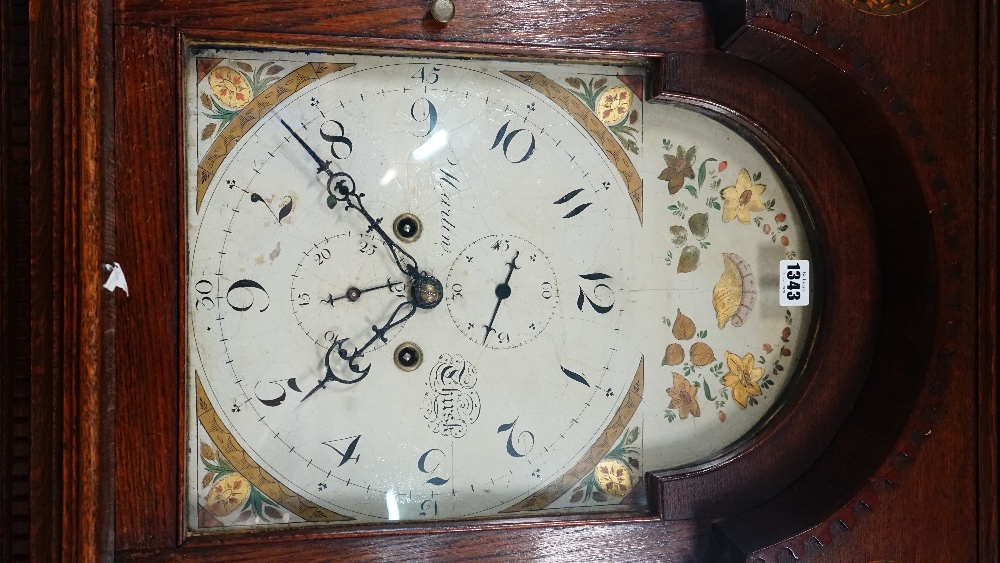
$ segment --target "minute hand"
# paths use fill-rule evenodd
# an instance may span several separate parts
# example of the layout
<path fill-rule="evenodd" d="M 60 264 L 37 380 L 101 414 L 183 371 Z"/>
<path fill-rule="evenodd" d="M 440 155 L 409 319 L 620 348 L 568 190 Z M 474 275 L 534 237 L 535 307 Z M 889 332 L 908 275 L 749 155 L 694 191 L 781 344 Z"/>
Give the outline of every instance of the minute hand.
<path fill-rule="evenodd" d="M 324 161 L 310 145 L 300 136 L 284 120 L 278 119 L 282 124 L 318 165 L 317 173 L 326 173 L 328 177 L 326 185 L 328 194 L 327 204 L 333 210 L 338 202 L 343 202 L 347 208 L 358 210 L 369 224 L 369 231 L 375 231 L 392 254 L 395 263 L 401 272 L 413 280 L 420 276 L 421 272 L 418 264 L 414 257 L 393 241 L 380 225 L 380 219 L 375 219 L 364 206 L 361 200 L 366 194 L 357 192 L 356 184 L 353 178 L 345 172 L 334 172 L 330 170 L 331 161 Z"/>
<path fill-rule="evenodd" d="M 495 290 L 495 294 L 498 299 L 489 323 L 486 326 L 486 332 L 483 343 L 485 345 L 488 339 L 490 332 L 495 330 L 492 325 L 497 315 L 502 302 L 510 296 L 511 292 L 509 284 L 511 278 L 514 270 L 518 269 L 516 265 L 516 260 L 519 255 L 519 251 L 516 251 L 514 256 L 508 264 L 509 268 L 507 275 L 503 283 L 498 285 Z"/>

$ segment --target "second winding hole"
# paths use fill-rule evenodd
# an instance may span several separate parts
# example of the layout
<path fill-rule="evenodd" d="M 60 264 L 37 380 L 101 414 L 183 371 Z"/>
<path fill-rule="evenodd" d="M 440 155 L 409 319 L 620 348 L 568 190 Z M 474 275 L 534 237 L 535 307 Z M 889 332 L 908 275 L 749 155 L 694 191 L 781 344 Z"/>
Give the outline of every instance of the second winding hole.
<path fill-rule="evenodd" d="M 412 242 L 418 239 L 422 230 L 422 225 L 420 221 L 415 215 L 409 213 L 405 213 L 398 216 L 393 223 L 393 231 L 395 236 L 400 240 L 404 242 Z"/>

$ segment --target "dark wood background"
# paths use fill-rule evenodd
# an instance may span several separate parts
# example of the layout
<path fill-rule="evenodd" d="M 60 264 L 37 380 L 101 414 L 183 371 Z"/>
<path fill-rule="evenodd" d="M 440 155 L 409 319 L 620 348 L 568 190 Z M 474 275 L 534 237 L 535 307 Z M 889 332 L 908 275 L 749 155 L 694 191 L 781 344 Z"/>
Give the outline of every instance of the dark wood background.
<path fill-rule="evenodd" d="M 878 18 L 855 11 L 846 0 L 576 1 L 457 0 L 459 15 L 447 27 L 428 20 L 423 0 L 333 2 L 222 0 L 0 0 L 2 58 L 0 118 L 0 273 L 0 367 L 0 471 L 0 561 L 145 559 L 284 560 L 446 560 L 653 561 L 763 560 L 997 562 L 996 344 L 997 340 L 997 1 L 932 0 L 904 15 Z M 281 32 L 288 41 L 404 45 L 447 48 L 450 40 L 497 52 L 544 48 L 675 55 L 662 74 L 667 88 L 710 98 L 726 89 L 692 81 L 684 70 L 703 65 L 733 65 L 778 81 L 825 118 L 828 137 L 843 143 L 874 204 L 883 256 L 913 275 L 883 275 L 884 309 L 872 368 L 860 398 L 824 453 L 795 484 L 742 514 L 660 523 L 591 524 L 331 539 L 279 538 L 224 547 L 205 542 L 176 551 L 179 472 L 176 463 L 180 407 L 154 391 L 177 388 L 180 340 L 178 298 L 178 180 L 173 167 L 147 165 L 150 152 L 176 156 L 178 128 L 175 118 L 135 111 L 174 97 L 178 30 L 222 37 Z M 116 261 L 126 266 L 132 296 L 105 292 L 103 264 Z M 747 101 L 764 127 L 787 112 L 775 106 L 773 119 Z M 153 428 L 135 427 L 152 413 L 167 424 Z M 134 263 L 136 255 L 170 258 Z M 135 394 L 148 389 L 152 398 L 140 402 Z"/>

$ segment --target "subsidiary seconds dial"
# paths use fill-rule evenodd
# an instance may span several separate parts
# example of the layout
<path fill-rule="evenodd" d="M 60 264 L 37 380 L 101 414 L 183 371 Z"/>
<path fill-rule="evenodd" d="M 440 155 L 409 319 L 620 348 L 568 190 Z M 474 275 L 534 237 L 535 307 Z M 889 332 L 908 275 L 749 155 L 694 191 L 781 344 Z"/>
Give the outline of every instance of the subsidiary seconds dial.
<path fill-rule="evenodd" d="M 381 241 L 366 233 L 345 232 L 318 240 L 303 256 L 291 277 L 291 294 L 293 311 L 302 330 L 324 350 L 339 339 L 352 346 L 359 346 L 371 335 L 370 327 L 388 316 L 405 298 L 407 287 L 406 279 L 385 256 Z M 401 325 L 386 334 L 388 340 L 400 331 Z M 385 344 L 379 340 L 369 348 L 373 351 Z"/>
<path fill-rule="evenodd" d="M 546 328 L 559 304 L 556 276 L 546 255 L 533 244 L 520 237 L 505 235 L 490 235 L 472 242 L 455 259 L 448 273 L 446 299 L 448 310 L 457 328 L 475 343 L 494 349 L 518 347 L 534 339 Z"/>

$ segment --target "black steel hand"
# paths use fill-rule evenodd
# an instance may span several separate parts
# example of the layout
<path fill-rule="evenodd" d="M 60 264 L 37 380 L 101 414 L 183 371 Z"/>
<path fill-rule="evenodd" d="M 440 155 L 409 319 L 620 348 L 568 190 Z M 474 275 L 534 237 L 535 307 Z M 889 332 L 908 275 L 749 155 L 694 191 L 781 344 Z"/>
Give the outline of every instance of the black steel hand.
<path fill-rule="evenodd" d="M 393 241 L 380 225 L 381 219 L 374 218 L 364 206 L 361 200 L 366 194 L 358 193 L 354 179 L 345 172 L 334 172 L 330 170 L 331 161 L 324 161 L 284 120 L 278 120 L 316 162 L 318 166 L 317 173 L 326 173 L 328 177 L 327 182 L 328 199 L 327 204 L 331 209 L 335 208 L 338 202 L 343 202 L 348 209 L 354 209 L 361 213 L 369 224 L 368 231 L 375 231 L 383 241 L 393 257 L 394 261 L 401 272 L 414 280 L 422 274 L 414 257 Z"/>
<path fill-rule="evenodd" d="M 339 346 L 338 354 L 340 358 L 348 361 L 352 372 L 367 375 L 370 365 L 363 369 L 359 368 L 355 362 L 356 359 L 363 357 L 364 353 L 370 346 L 379 341 L 386 343 L 388 342 L 386 335 L 389 330 L 405 322 L 415 313 L 416 307 L 412 301 L 406 301 L 397 307 L 382 327 L 372 326 L 373 336 L 360 348 L 356 348 L 354 352 L 350 354 L 341 346 Z M 406 310 L 401 317 L 397 318 L 404 309 Z M 362 378 L 358 378 L 350 383 L 356 382 Z"/>
<path fill-rule="evenodd" d="M 392 292 L 394 286 L 398 286 L 403 284 L 403 282 L 395 282 L 388 278 L 386 284 L 381 285 L 364 289 L 358 289 L 354 287 L 349 288 L 344 295 L 337 297 L 333 297 L 332 294 L 328 294 L 328 298 L 321 301 L 333 306 L 333 303 L 345 299 L 354 302 L 358 300 L 362 294 L 380 289 L 389 288 Z"/>
<path fill-rule="evenodd" d="M 483 343 L 485 345 L 488 339 L 490 332 L 494 331 L 493 324 L 503 301 L 511 296 L 511 289 L 509 284 L 512 274 L 515 269 L 519 269 L 516 265 L 516 260 L 519 255 L 519 251 L 516 251 L 514 256 L 508 264 L 509 268 L 504 282 L 498 285 L 495 290 L 495 294 L 498 299 L 489 323 L 486 326 L 486 332 Z"/>
<path fill-rule="evenodd" d="M 331 161 L 323 161 L 313 149 L 282 119 L 279 119 L 280 122 L 303 147 L 312 158 L 316 161 L 319 166 L 316 173 L 325 172 L 330 173 L 329 166 L 330 168 Z"/>
<path fill-rule="evenodd" d="M 357 360 L 363 357 L 366 350 L 377 341 L 388 342 L 386 335 L 388 331 L 408 320 L 416 312 L 416 307 L 413 302 L 409 301 L 399 304 L 390 317 L 381 327 L 374 324 L 371 328 L 374 334 L 361 348 L 357 348 L 350 354 L 342 346 L 348 339 L 335 340 L 326 352 L 324 360 L 326 372 L 326 376 L 308 393 L 303 397 L 302 402 L 327 384 L 333 382 L 345 384 L 353 384 L 359 382 L 369 374 L 371 366 L 370 364 L 363 368 L 357 364 Z M 335 350 L 341 359 L 346 361 L 350 371 L 359 376 L 353 379 L 344 379 L 336 374 L 330 364 L 330 355 Z M 404 309 L 408 309 L 398 319 L 397 317 Z"/>
<path fill-rule="evenodd" d="M 338 339 L 334 336 L 334 341 L 328 349 L 325 359 L 325 362 L 327 373 L 323 380 L 319 380 L 317 385 L 313 388 L 302 398 L 300 402 L 304 401 L 314 394 L 317 390 L 324 388 L 327 383 L 338 381 L 340 380 L 331 372 L 329 365 L 329 355 L 335 348 L 339 348 L 341 344 L 347 340 L 346 338 L 342 339 Z"/>

